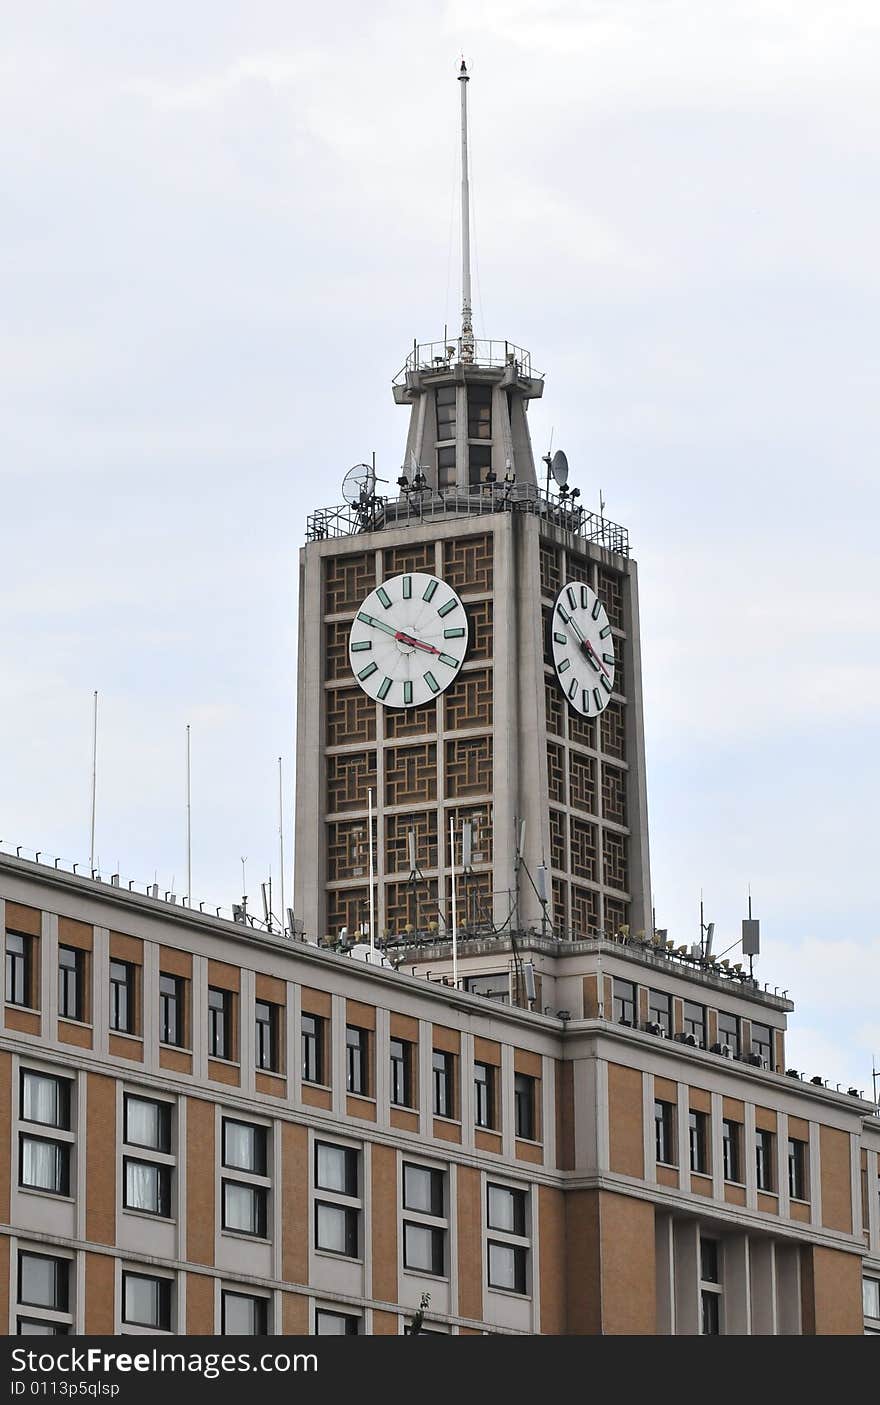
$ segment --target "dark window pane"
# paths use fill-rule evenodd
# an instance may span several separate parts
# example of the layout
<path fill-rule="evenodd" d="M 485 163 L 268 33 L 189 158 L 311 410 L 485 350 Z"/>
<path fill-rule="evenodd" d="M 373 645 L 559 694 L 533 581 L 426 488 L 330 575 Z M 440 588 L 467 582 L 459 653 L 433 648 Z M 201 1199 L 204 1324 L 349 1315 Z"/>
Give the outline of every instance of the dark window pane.
<path fill-rule="evenodd" d="M 170 1280 L 132 1273 L 123 1272 L 123 1322 L 166 1330 L 170 1330 L 171 1323 L 170 1318 L 171 1286 Z"/>
<path fill-rule="evenodd" d="M 404 1266 L 409 1269 L 433 1275 L 442 1275 L 444 1271 L 444 1231 L 438 1228 L 404 1221 Z"/>
<path fill-rule="evenodd" d="M 668 993 L 649 990 L 649 1021 L 659 1025 L 668 1036 L 671 1032 L 671 998 Z"/>
<path fill-rule="evenodd" d="M 6 932 L 6 982 L 5 997 L 7 1003 L 23 1006 L 30 1006 L 32 938 L 21 934 Z"/>
<path fill-rule="evenodd" d="M 615 977 L 613 981 L 613 1017 L 615 1022 L 635 1025 L 635 984 Z"/>
<path fill-rule="evenodd" d="M 232 1039 L 232 993 L 224 989 L 208 988 L 209 1052 L 214 1057 L 228 1059 L 233 1058 Z"/>
<path fill-rule="evenodd" d="M 160 1042 L 180 1047 L 183 1043 L 184 1031 L 184 984 L 182 978 L 160 974 Z"/>
<path fill-rule="evenodd" d="M 116 1032 L 133 1033 L 134 993 L 134 967 L 129 963 L 111 960 L 110 965 L 110 1028 Z"/>
<path fill-rule="evenodd" d="M 673 1136 L 673 1108 L 671 1104 L 657 1100 L 655 1104 L 655 1142 L 656 1158 L 658 1162 L 671 1165 L 676 1164 L 675 1150 Z"/>
<path fill-rule="evenodd" d="M 315 1335 L 359 1335 L 359 1319 L 355 1316 L 319 1310 L 316 1314 Z"/>
<path fill-rule="evenodd" d="M 701 1265 L 701 1278 L 702 1282 L 719 1283 L 719 1266 L 718 1243 L 715 1239 L 701 1237 L 700 1243 Z"/>
<path fill-rule="evenodd" d="M 433 1077 L 433 1110 L 436 1115 L 450 1118 L 454 1116 L 454 1072 L 453 1055 L 449 1052 L 434 1050 L 432 1059 Z"/>
<path fill-rule="evenodd" d="M 369 1092 L 368 1075 L 368 1030 L 347 1025 L 346 1032 L 347 1089 L 350 1093 L 367 1096 Z"/>
<path fill-rule="evenodd" d="M 324 1020 L 320 1017 L 312 1014 L 304 1013 L 301 1018 L 302 1042 L 302 1073 L 303 1081 L 321 1084 L 324 1082 L 323 1070 L 324 1028 Z"/>
<path fill-rule="evenodd" d="M 739 1017 L 719 1010 L 718 1017 L 718 1043 L 729 1046 L 733 1057 L 738 1057 L 740 1052 Z"/>
<path fill-rule="evenodd" d="M 702 1320 L 702 1334 L 709 1335 L 720 1335 L 720 1295 L 711 1291 L 704 1291 L 701 1296 Z"/>
<path fill-rule="evenodd" d="M 728 1181 L 740 1182 L 740 1124 L 725 1119 L 722 1124 L 722 1142 L 724 1178 Z"/>
<path fill-rule="evenodd" d="M 277 1068 L 277 1055 L 276 1051 L 278 1022 L 277 1007 L 267 1002 L 256 1001 L 255 1006 L 255 1059 L 257 1069 L 274 1072 Z"/>
<path fill-rule="evenodd" d="M 525 1074 L 515 1074 L 514 1085 L 515 1135 L 524 1139 L 535 1140 L 535 1079 Z"/>
<path fill-rule="evenodd" d="M 683 1001 L 683 1029 L 686 1034 L 692 1034 L 700 1045 L 705 1045 L 706 1032 L 705 1025 L 705 1007 L 690 1001 Z"/>
<path fill-rule="evenodd" d="M 499 1288 L 518 1293 L 526 1293 L 526 1251 L 524 1247 L 516 1246 L 489 1241 L 488 1246 L 488 1282 L 490 1287 Z"/>
<path fill-rule="evenodd" d="M 493 1128 L 495 1124 L 494 1103 L 495 1070 L 492 1066 L 482 1063 L 474 1063 L 475 1112 L 475 1123 L 478 1127 Z"/>
<path fill-rule="evenodd" d="M 19 1253 L 19 1265 L 18 1299 L 20 1303 L 58 1311 L 67 1311 L 68 1305 L 69 1272 L 70 1260 L 23 1252 Z"/>

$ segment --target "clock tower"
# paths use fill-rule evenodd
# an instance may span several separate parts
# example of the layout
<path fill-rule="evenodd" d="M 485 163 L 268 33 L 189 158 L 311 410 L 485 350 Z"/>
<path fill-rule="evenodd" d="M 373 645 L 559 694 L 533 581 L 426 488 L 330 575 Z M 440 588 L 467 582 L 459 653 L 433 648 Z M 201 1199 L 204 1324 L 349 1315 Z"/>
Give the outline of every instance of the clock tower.
<path fill-rule="evenodd" d="M 357 933 L 369 922 L 372 861 L 376 940 L 441 937 L 450 926 L 454 866 L 461 933 L 482 937 L 537 930 L 562 940 L 651 927 L 637 582 L 626 530 L 584 509 L 560 472 L 554 490 L 538 480 L 528 425 L 528 404 L 544 392 L 528 352 L 510 342 L 475 339 L 471 320 L 468 234 L 467 73 L 461 65 L 463 310 L 459 338 L 413 346 L 393 386 L 394 401 L 411 411 L 398 496 L 377 497 L 375 475 L 364 469 L 348 503 L 312 512 L 301 554 L 297 723 L 295 914 L 310 941 Z"/>

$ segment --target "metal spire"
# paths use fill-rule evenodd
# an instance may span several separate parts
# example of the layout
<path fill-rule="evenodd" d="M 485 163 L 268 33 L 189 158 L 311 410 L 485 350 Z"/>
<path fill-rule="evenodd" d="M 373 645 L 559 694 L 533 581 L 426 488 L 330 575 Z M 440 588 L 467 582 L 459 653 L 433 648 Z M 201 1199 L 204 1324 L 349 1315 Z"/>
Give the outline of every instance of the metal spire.
<path fill-rule="evenodd" d="M 467 85 L 470 80 L 464 59 L 462 59 L 458 78 L 461 88 L 462 193 L 461 200 L 462 232 L 462 307 L 461 362 L 472 362 L 474 358 L 474 337 L 472 321 L 471 292 L 469 192 L 468 163 L 467 100 Z"/>

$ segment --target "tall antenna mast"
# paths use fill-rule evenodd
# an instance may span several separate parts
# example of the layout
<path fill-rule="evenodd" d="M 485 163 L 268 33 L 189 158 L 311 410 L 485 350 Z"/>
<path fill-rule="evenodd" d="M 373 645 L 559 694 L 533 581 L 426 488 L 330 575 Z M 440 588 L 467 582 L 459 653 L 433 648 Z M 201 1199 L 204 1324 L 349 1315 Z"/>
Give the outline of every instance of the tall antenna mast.
<path fill-rule="evenodd" d="M 187 890 L 186 901 L 188 906 L 192 907 L 192 864 L 191 821 L 191 731 L 190 724 L 186 724 L 186 805 L 187 827 Z"/>
<path fill-rule="evenodd" d="M 91 785 L 90 834 L 90 874 L 94 876 L 95 864 L 95 836 L 96 814 L 96 780 L 97 758 L 97 725 L 98 703 L 98 691 L 95 689 L 93 701 L 93 735 Z"/>
<path fill-rule="evenodd" d="M 284 861 L 284 824 L 282 759 L 279 755 L 278 762 L 279 788 L 279 837 L 280 859 L 280 904 L 282 935 L 284 934 L 285 914 Z"/>
<path fill-rule="evenodd" d="M 474 338 L 472 320 L 471 291 L 469 191 L 468 160 L 467 93 L 467 85 L 470 80 L 464 59 L 462 59 L 458 79 L 461 86 L 461 149 L 462 181 L 461 204 L 462 232 L 462 306 L 461 361 L 471 363 L 474 358 Z"/>

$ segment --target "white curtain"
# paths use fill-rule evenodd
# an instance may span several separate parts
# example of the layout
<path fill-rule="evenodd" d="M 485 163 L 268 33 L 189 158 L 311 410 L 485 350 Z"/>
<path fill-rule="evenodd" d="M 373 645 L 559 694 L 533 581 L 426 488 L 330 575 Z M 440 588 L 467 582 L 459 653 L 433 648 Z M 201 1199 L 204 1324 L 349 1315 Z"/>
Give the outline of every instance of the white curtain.
<path fill-rule="evenodd" d="M 155 1104 L 133 1097 L 128 1097 L 126 1107 L 126 1124 L 127 1138 L 130 1143 L 159 1149 L 159 1110 Z"/>
<path fill-rule="evenodd" d="M 225 1205 L 224 1221 L 226 1228 L 252 1234 L 259 1231 L 256 1191 L 247 1186 L 224 1182 Z"/>
<path fill-rule="evenodd" d="M 126 1161 L 126 1196 L 125 1201 L 127 1208 L 146 1210 L 155 1213 L 160 1209 L 159 1202 L 158 1168 L 144 1163 Z"/>
<path fill-rule="evenodd" d="M 61 1168 L 60 1164 L 61 1148 L 55 1143 L 40 1141 L 25 1137 L 22 1141 L 22 1181 L 26 1186 L 55 1191 L 61 1190 Z"/>
<path fill-rule="evenodd" d="M 52 1126 L 60 1125 L 59 1088 L 55 1079 L 28 1072 L 24 1074 L 23 1091 L 23 1106 L 22 1115 L 25 1120 Z"/>
<path fill-rule="evenodd" d="M 252 1128 L 244 1124 L 227 1121 L 224 1125 L 224 1161 L 226 1165 L 254 1172 L 259 1169 L 255 1164 L 255 1135 Z"/>

